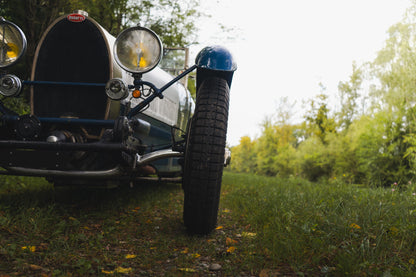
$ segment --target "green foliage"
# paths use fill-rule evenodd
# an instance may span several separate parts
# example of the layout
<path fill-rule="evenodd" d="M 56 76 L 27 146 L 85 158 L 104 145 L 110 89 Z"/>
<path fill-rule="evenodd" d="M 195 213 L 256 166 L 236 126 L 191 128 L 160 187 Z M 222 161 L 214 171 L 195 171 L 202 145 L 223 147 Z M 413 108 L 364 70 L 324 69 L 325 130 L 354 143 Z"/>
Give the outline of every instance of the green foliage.
<path fill-rule="evenodd" d="M 352 123 L 354 119 L 356 119 L 359 114 L 359 103 L 358 103 L 360 96 L 359 92 L 363 81 L 363 69 L 359 68 L 354 62 L 353 67 L 353 71 L 348 81 L 339 83 L 338 87 L 341 105 L 341 109 L 337 115 L 338 119 L 337 126 L 343 130 L 347 130 Z M 363 111 L 360 112 L 363 114 Z"/>
<path fill-rule="evenodd" d="M 305 118 L 305 128 L 307 132 L 308 136 L 314 135 L 320 138 L 323 143 L 326 143 L 325 139 L 327 134 L 335 132 L 335 123 L 333 118 L 329 114 L 329 110 L 327 102 L 328 96 L 322 93 L 317 96 L 316 95 L 316 99 L 310 99 L 309 102 L 310 106 L 310 110 L 306 111 Z M 323 86 L 321 90 L 324 90 Z"/>
<path fill-rule="evenodd" d="M 298 161 L 301 171 L 301 175 L 311 181 L 316 181 L 324 177 L 328 178 L 330 177 L 335 157 L 330 153 L 330 149 L 323 143 L 320 137 L 314 136 L 316 137 L 310 137 L 299 146 L 298 156 Z"/>
<path fill-rule="evenodd" d="M 246 173 L 253 172 L 256 167 L 256 153 L 254 148 L 255 146 L 255 141 L 251 141 L 250 137 L 245 136 L 240 139 L 240 144 L 237 146 L 232 148 L 232 158 L 231 169 L 237 172 Z"/>
<path fill-rule="evenodd" d="M 257 167 L 250 172 L 274 176 L 285 176 L 292 175 L 303 176 L 310 180 L 342 180 L 349 183 L 363 183 L 373 185 L 389 186 L 394 183 L 403 184 L 414 177 L 416 166 L 416 139 L 414 134 L 416 129 L 416 40 L 416 1 L 401 22 L 394 25 L 389 30 L 385 46 L 379 52 L 374 61 L 359 66 L 353 63 L 352 72 L 348 80 L 339 83 L 339 110 L 331 110 L 324 85 L 320 84 L 321 93 L 306 103 L 303 123 L 296 125 L 270 121 L 263 125 L 263 132 L 259 138 L 255 140 L 256 162 Z M 282 128 L 289 129 L 296 138 L 296 143 L 284 143 L 286 135 Z M 291 145 L 290 151 L 285 151 L 284 145 Z"/>

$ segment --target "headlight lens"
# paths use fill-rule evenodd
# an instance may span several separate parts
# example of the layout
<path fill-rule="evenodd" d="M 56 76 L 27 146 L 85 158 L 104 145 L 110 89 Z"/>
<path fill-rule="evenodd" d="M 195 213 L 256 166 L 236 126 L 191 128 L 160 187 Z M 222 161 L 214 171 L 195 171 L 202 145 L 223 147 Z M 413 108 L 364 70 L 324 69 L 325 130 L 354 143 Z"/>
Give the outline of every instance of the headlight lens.
<path fill-rule="evenodd" d="M 105 89 L 107 95 L 110 99 L 115 100 L 120 100 L 125 99 L 128 95 L 128 87 L 125 82 L 122 79 L 116 78 L 107 82 Z"/>
<path fill-rule="evenodd" d="M 22 30 L 15 24 L 0 18 L 0 68 L 4 68 L 9 66 L 15 63 L 22 57 L 26 50 L 26 46 L 27 44 L 25 36 Z"/>
<path fill-rule="evenodd" d="M 1 95 L 9 97 L 14 96 L 18 96 L 20 93 L 22 88 L 22 84 L 20 79 L 14 75 L 7 74 L 0 77 L 0 93 Z"/>
<path fill-rule="evenodd" d="M 137 26 L 124 30 L 117 38 L 114 47 L 114 51 L 116 62 L 125 70 L 132 73 L 145 73 L 157 66 L 161 59 L 162 51 L 162 45 L 158 36 L 152 31 L 146 28 Z"/>

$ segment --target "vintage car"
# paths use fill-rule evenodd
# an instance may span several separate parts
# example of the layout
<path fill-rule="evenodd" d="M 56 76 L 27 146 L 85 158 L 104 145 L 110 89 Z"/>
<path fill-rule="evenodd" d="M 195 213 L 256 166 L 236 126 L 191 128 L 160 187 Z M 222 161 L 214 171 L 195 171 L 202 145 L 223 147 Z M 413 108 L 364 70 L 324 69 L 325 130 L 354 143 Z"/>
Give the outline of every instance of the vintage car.
<path fill-rule="evenodd" d="M 236 64 L 230 52 L 222 46 L 209 46 L 201 50 L 196 57 L 195 63 L 175 78 L 158 67 L 163 51 L 161 40 L 152 30 L 139 26 L 128 28 L 114 38 L 84 11 L 78 11 L 59 18 L 45 31 L 36 49 L 30 80 L 22 80 L 6 70 L 23 56 L 27 45 L 24 33 L 18 26 L 4 18 L 0 19 L 0 112 L 0 174 L 44 177 L 55 185 L 68 184 L 86 186 L 124 184 L 149 179 L 180 178 L 184 192 L 184 223 L 189 232 L 195 234 L 207 234 L 216 226 L 223 169 L 229 159 L 230 152 L 226 148 L 226 139 L 229 99 L 229 92 Z M 18 97 L 24 87 L 30 95 L 30 114 L 18 114 L 3 103 L 6 97 Z M 195 69 L 197 90 L 195 103 L 188 90 L 178 81 Z"/>

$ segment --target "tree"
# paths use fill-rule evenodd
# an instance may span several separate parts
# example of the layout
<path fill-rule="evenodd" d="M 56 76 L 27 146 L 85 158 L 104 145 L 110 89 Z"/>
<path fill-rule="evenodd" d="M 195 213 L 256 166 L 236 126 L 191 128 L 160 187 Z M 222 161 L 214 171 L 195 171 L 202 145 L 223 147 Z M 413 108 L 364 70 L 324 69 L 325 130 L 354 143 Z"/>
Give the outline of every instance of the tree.
<path fill-rule="evenodd" d="M 0 10 L 5 19 L 13 22 L 18 25 L 22 29 L 26 36 L 28 44 L 27 45 L 27 51 L 25 57 L 25 63 L 20 63 L 14 67 L 13 71 L 19 74 L 19 76 L 26 80 L 30 76 L 31 66 L 36 48 L 37 45 L 40 40 L 42 34 L 46 29 L 59 15 L 62 11 L 67 10 L 70 6 L 67 0 L 58 1 L 48 0 L 16 0 L 12 1 L 8 0 L 0 0 Z"/>
<path fill-rule="evenodd" d="M 336 128 L 335 127 L 335 123 L 334 119 L 329 116 L 329 110 L 327 102 L 328 96 L 323 93 L 320 94 L 315 97 L 318 100 L 312 99 L 309 100 L 310 110 L 307 111 L 305 115 L 305 129 L 307 129 L 309 134 L 306 136 L 316 135 L 325 145 L 325 138 L 328 133 L 335 132 Z M 322 90 L 325 89 L 321 83 Z"/>
<path fill-rule="evenodd" d="M 342 82 L 339 83 L 338 88 L 340 99 L 341 109 L 337 116 L 338 116 L 338 121 L 337 125 L 343 130 L 347 130 L 352 123 L 355 117 L 359 116 L 359 110 L 358 101 L 360 97 L 360 93 L 361 85 L 363 81 L 363 73 L 362 69 L 358 67 L 354 62 L 353 64 L 353 70 L 351 75 L 348 81 Z M 360 113 L 363 114 L 364 110 Z"/>
<path fill-rule="evenodd" d="M 183 47 L 188 46 L 197 42 L 197 28 L 194 21 L 204 14 L 196 9 L 199 5 L 199 0 L 169 0 L 147 1 L 136 1 L 131 2 L 139 2 L 139 3 L 135 5 L 136 11 L 140 11 L 140 13 L 132 14 L 131 18 L 138 18 L 142 24 L 150 28 L 161 36 L 161 38 L 165 46 L 172 47 Z M 140 2 L 148 2 L 144 11 Z"/>
<path fill-rule="evenodd" d="M 255 173 L 257 168 L 256 159 L 256 153 L 255 149 L 256 145 L 256 141 L 252 141 L 249 136 L 244 136 L 240 138 L 240 144 L 232 148 L 232 154 L 231 169 L 237 172 L 248 173 Z"/>

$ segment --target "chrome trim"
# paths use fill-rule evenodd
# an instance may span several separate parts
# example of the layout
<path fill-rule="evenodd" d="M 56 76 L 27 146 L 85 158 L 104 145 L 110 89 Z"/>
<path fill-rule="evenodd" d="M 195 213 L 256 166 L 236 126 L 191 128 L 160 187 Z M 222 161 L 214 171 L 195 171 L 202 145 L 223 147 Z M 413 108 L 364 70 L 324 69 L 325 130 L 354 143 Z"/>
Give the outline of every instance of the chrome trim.
<path fill-rule="evenodd" d="M 224 165 L 225 167 L 229 165 L 231 161 L 231 150 L 229 148 L 225 148 L 224 159 Z"/>
<path fill-rule="evenodd" d="M 6 171 L 0 171 L 0 175 L 6 175 L 15 174 L 23 176 L 48 177 L 52 177 L 75 178 L 81 178 L 102 179 L 122 176 L 123 171 L 118 167 L 113 168 L 113 169 L 97 171 L 70 171 L 50 170 L 38 169 L 18 167 L 8 167 Z"/>
<path fill-rule="evenodd" d="M 174 151 L 170 149 L 166 149 L 164 150 L 160 150 L 145 154 L 141 156 L 140 155 L 136 155 L 136 166 L 140 166 L 145 165 L 151 162 L 161 159 L 177 157 L 183 157 L 183 153 L 181 152 Z"/>

